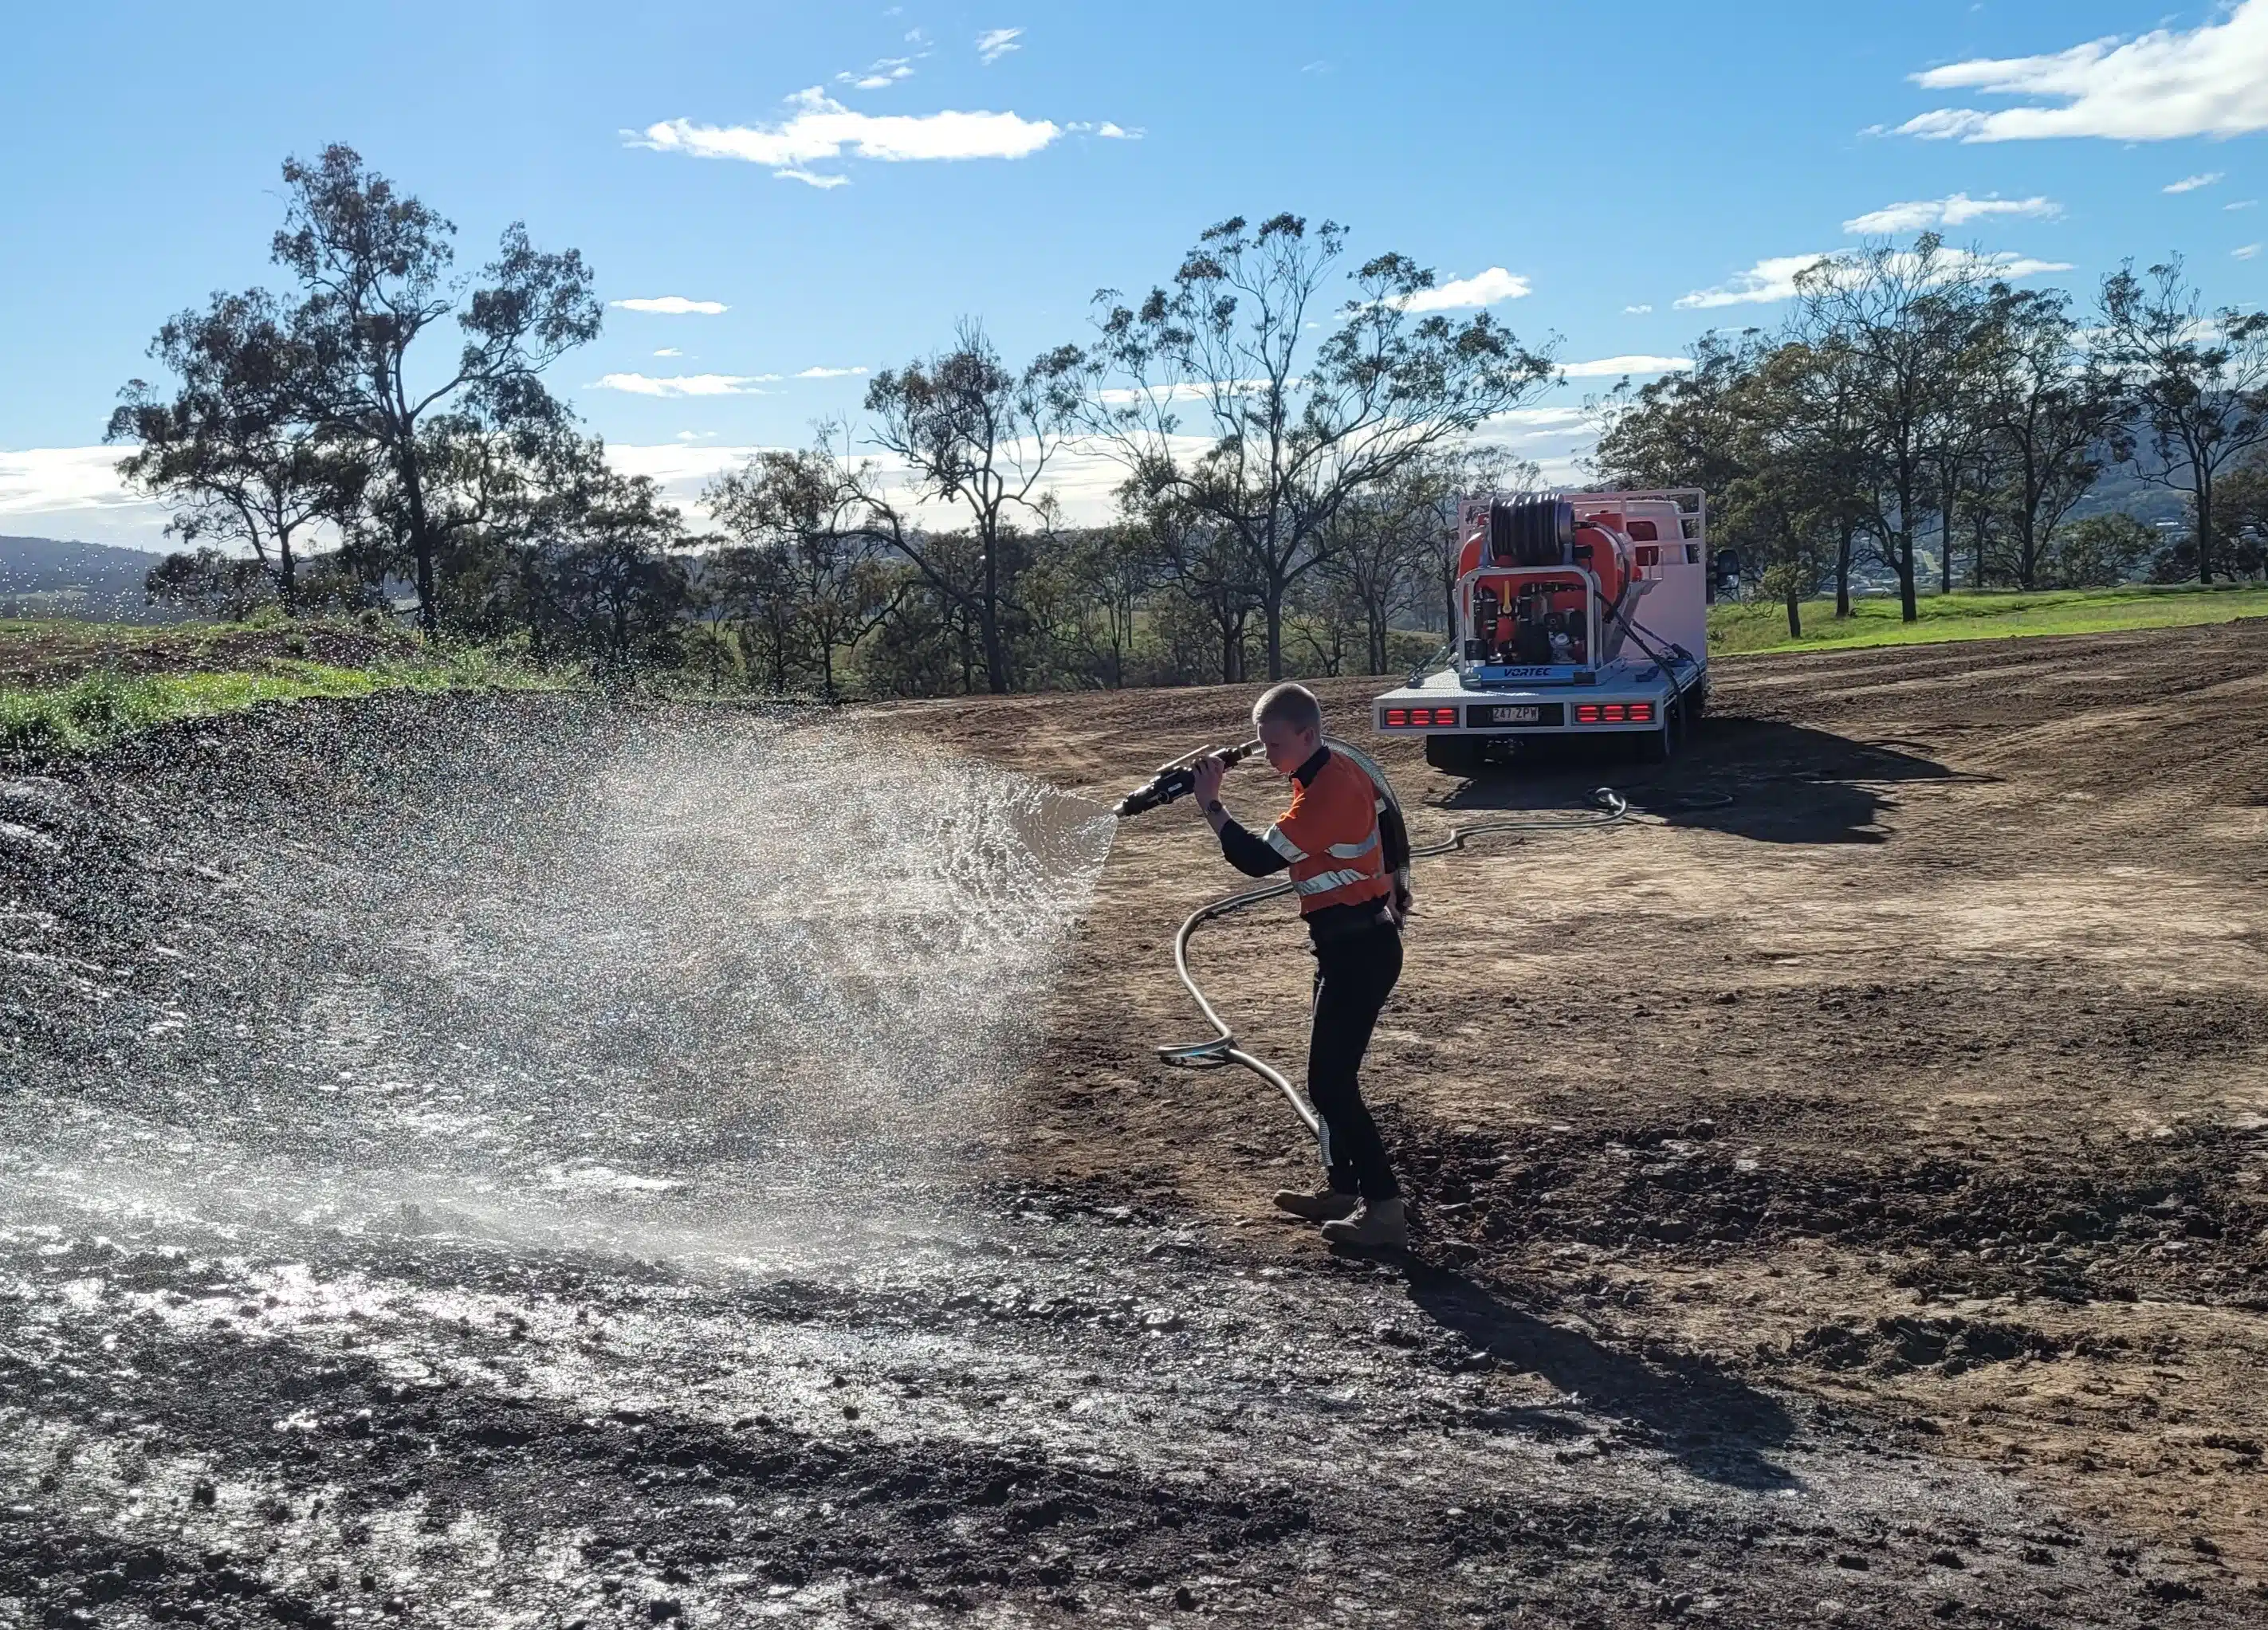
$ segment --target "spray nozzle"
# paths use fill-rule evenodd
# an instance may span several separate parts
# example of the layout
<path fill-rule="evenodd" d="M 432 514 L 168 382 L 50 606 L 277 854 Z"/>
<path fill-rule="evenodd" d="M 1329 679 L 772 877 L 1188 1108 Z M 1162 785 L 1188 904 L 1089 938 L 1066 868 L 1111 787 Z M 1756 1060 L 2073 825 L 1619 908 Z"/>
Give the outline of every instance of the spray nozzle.
<path fill-rule="evenodd" d="M 1116 807 L 1115 814 L 1122 820 L 1180 799 L 1194 790 L 1196 761 L 1206 755 L 1201 751 L 1163 767 L 1149 782 L 1128 793 Z M 1231 767 L 1258 750 L 1260 745 L 1256 740 L 1211 753 L 1225 767 Z"/>

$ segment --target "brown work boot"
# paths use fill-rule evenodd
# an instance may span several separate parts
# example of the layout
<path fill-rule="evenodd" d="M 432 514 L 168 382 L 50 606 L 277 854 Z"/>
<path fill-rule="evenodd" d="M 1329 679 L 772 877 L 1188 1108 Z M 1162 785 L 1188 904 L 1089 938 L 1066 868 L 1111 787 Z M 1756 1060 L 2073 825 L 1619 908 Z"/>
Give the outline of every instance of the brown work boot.
<path fill-rule="evenodd" d="M 1324 1239 L 1334 1245 L 1365 1249 L 1405 1248 L 1410 1241 L 1404 1201 L 1398 1198 L 1365 1202 L 1356 1214 L 1348 1218 L 1324 1222 L 1322 1231 Z"/>
<path fill-rule="evenodd" d="M 1307 1221 L 1329 1222 L 1349 1217 L 1355 1213 L 1359 1202 L 1357 1195 L 1326 1186 L 1315 1191 L 1282 1190 L 1274 1194 L 1273 1203 L 1279 1209 Z"/>

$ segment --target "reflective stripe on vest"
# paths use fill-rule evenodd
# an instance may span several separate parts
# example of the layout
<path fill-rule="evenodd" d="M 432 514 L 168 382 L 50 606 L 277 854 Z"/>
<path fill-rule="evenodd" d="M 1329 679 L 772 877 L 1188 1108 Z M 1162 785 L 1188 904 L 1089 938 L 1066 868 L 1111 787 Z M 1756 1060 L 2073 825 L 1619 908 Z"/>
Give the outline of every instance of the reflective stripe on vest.
<path fill-rule="evenodd" d="M 1318 894 L 1373 878 L 1379 875 L 1357 870 L 1343 870 L 1295 881 L 1293 885 L 1296 892 L 1303 896 Z"/>
<path fill-rule="evenodd" d="M 1298 841 L 1272 826 L 1267 839 L 1271 848 L 1291 862 L 1291 877 L 1303 915 L 1343 905 L 1360 905 L 1383 899 L 1392 892 L 1393 879 L 1385 873 L 1377 792 L 1370 774 L 1351 757 L 1335 752 L 1296 802 Z M 1299 849 L 1300 841 L 1310 847 L 1305 854 Z"/>

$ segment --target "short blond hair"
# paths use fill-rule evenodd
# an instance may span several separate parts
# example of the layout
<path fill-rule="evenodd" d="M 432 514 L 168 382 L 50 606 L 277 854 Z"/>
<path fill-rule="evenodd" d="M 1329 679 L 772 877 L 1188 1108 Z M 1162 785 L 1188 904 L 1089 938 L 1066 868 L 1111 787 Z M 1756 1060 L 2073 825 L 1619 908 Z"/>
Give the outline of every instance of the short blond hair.
<path fill-rule="evenodd" d="M 1252 717 L 1256 729 L 1277 723 L 1321 736 L 1323 715 L 1318 700 L 1313 693 L 1298 683 L 1285 682 L 1276 685 L 1263 694 L 1254 706 Z"/>

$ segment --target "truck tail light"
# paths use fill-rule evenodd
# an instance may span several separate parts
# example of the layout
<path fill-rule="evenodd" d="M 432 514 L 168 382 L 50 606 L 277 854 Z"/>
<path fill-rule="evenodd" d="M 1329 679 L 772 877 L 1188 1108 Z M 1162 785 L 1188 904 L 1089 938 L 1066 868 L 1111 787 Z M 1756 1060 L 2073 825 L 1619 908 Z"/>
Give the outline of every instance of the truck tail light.
<path fill-rule="evenodd" d="M 1389 728 L 1407 728 L 1410 723 L 1410 709 L 1392 707 L 1383 711 L 1383 723 Z"/>
<path fill-rule="evenodd" d="M 1655 705 L 1649 701 L 1624 703 L 1578 703 L 1574 709 L 1574 720 L 1579 724 L 1625 723 L 1652 723 L 1655 717 Z"/>

